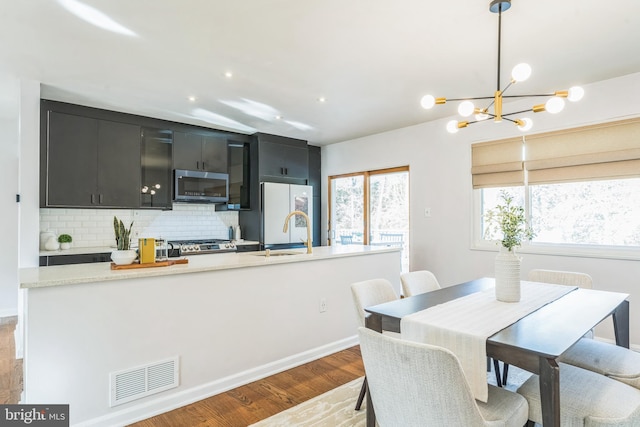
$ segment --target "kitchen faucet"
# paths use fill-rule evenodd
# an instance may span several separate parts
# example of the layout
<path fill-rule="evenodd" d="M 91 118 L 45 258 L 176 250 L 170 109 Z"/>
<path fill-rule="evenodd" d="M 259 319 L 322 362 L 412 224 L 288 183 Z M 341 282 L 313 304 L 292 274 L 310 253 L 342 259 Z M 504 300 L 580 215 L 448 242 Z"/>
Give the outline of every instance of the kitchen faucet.
<path fill-rule="evenodd" d="M 307 239 L 306 243 L 307 249 L 307 254 L 312 254 L 311 228 L 311 224 L 308 215 L 301 211 L 297 210 L 288 214 L 285 220 L 283 231 L 285 234 L 288 230 L 288 226 L 289 220 L 293 215 L 301 215 L 306 219 Z"/>

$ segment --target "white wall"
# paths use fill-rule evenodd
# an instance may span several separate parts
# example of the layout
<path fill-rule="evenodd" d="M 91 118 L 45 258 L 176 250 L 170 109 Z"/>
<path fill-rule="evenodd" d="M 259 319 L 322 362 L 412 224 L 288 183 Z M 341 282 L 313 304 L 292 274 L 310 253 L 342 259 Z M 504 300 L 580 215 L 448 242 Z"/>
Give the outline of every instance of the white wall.
<path fill-rule="evenodd" d="M 16 250 L 18 242 L 18 203 L 16 203 L 16 195 L 18 191 L 18 125 L 16 119 L 1 119 L 0 124 L 0 182 L 4 183 L 0 187 L 0 198 L 1 202 L 0 217 L 0 234 L 3 240 L 12 250 L 5 250 L 0 260 L 0 317 L 17 315 L 18 293 L 18 277 L 17 273 L 18 261 L 18 251 Z"/>
<path fill-rule="evenodd" d="M 484 276 L 493 276 L 495 252 L 471 250 L 472 216 L 472 192 L 470 170 L 470 143 L 521 135 L 511 124 L 478 123 L 453 135 L 446 132 L 445 125 L 448 119 L 440 120 L 322 147 L 322 173 L 324 182 L 332 175 L 406 165 L 410 165 L 410 214 L 411 270 L 426 269 L 433 271 L 442 285 L 450 285 Z M 585 86 L 586 94 L 582 102 L 568 104 L 560 114 L 554 115 L 543 113 L 533 116 L 535 128 L 529 133 L 548 131 L 615 120 L 640 115 L 640 72 L 623 77 Z M 544 268 L 583 271 L 593 276 L 595 288 L 630 293 L 631 311 L 631 342 L 640 345 L 640 292 L 638 288 L 640 273 L 640 261 L 533 255 L 526 254 L 523 260 L 522 271 L 526 272 L 532 268 Z M 323 188 L 322 222 L 327 225 L 327 189 Z M 613 339 L 610 327 L 603 325 L 595 332 L 604 338 Z M 422 213 L 427 206 L 431 208 L 432 216 L 426 219 Z M 504 111 L 513 111 L 524 103 L 512 107 L 505 105 Z M 425 111 L 425 121 L 430 113 Z"/>

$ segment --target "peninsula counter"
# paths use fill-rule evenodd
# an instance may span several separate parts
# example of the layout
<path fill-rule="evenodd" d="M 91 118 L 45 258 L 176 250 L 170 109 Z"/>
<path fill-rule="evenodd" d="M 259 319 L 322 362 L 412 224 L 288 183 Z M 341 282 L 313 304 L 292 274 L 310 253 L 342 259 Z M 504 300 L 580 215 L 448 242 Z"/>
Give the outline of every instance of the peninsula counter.
<path fill-rule="evenodd" d="M 22 269 L 19 274 L 24 291 L 24 316 L 25 334 L 24 367 L 25 403 L 70 404 L 71 425 L 102 426 L 124 425 L 191 403 L 357 344 L 357 320 L 350 290 L 350 283 L 373 278 L 386 278 L 399 290 L 400 252 L 395 248 L 350 245 L 335 247 L 316 247 L 308 256 L 304 249 L 286 250 L 300 254 L 266 257 L 252 252 L 190 256 L 187 265 L 126 270 L 110 270 L 110 262 Z M 170 359 L 177 360 L 176 373 L 177 387 L 122 403 L 112 396 L 112 374 L 148 366 Z"/>

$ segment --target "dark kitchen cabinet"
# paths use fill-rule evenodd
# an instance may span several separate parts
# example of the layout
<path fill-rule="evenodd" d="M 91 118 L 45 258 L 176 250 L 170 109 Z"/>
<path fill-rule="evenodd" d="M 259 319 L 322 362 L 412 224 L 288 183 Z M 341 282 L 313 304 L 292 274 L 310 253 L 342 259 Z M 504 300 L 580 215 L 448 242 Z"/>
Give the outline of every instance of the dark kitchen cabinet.
<path fill-rule="evenodd" d="M 140 204 L 141 208 L 158 208 L 167 210 L 172 209 L 172 150 L 173 132 L 169 129 L 164 129 L 148 128 L 146 127 L 142 129 L 141 150 L 141 177 Z"/>
<path fill-rule="evenodd" d="M 258 133 L 256 135 L 258 140 L 259 176 L 260 181 L 280 182 L 284 183 L 307 184 L 309 176 L 308 161 L 308 147 L 306 141 L 278 136 Z"/>
<path fill-rule="evenodd" d="M 313 246 L 321 246 L 321 148 L 317 146 L 308 145 L 309 159 L 309 180 L 308 184 L 313 187 L 313 227 L 312 231 L 313 235 Z"/>
<path fill-rule="evenodd" d="M 44 131 L 46 132 L 44 152 L 45 159 L 43 163 L 41 201 L 41 207 L 94 207 L 98 208 L 125 207 L 134 207 L 139 205 L 140 178 L 140 126 L 53 111 L 47 111 Z"/>
<path fill-rule="evenodd" d="M 227 140 L 225 135 L 220 135 L 213 133 L 195 133 L 175 131 L 173 137 L 173 169 L 196 170 L 210 172 L 227 173 Z"/>

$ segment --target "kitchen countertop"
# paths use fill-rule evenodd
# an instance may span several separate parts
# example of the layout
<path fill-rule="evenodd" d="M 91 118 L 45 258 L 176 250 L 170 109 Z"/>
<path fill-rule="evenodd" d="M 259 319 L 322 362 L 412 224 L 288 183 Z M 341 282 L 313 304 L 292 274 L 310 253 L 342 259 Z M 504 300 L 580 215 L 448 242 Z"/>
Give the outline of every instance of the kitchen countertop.
<path fill-rule="evenodd" d="M 178 264 L 173 266 L 118 270 L 110 270 L 111 262 L 25 268 L 19 269 L 20 287 L 24 289 L 109 281 L 137 278 L 160 276 L 252 267 L 256 267 L 297 262 L 308 262 L 341 257 L 369 255 L 374 253 L 398 251 L 399 248 L 375 246 L 349 245 L 313 247 L 313 254 L 306 254 L 306 248 L 300 248 L 285 250 L 272 250 L 270 257 L 265 257 L 263 252 L 226 253 L 188 256 L 188 264 Z M 295 255 L 277 256 L 278 253 L 293 253 Z"/>
<path fill-rule="evenodd" d="M 117 248 L 114 246 L 101 246 L 97 247 L 73 247 L 67 250 L 61 250 L 61 249 L 52 251 L 44 250 L 40 250 L 39 256 L 51 256 L 74 255 L 88 254 L 99 253 L 110 253 Z M 244 240 L 240 241 L 235 241 L 237 246 L 245 245 L 260 244 L 256 241 L 251 241 Z M 131 249 L 136 249 L 136 247 Z"/>

